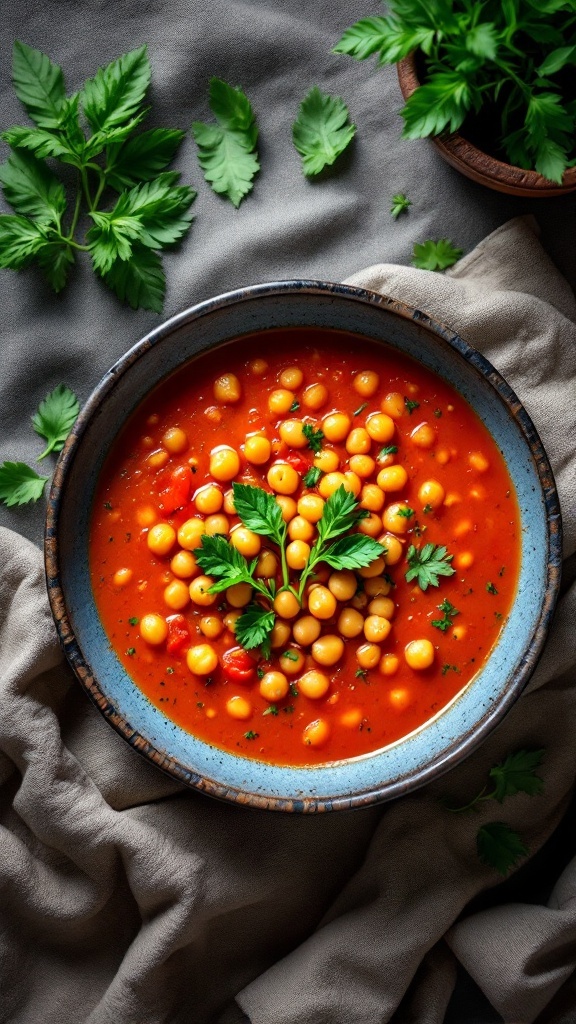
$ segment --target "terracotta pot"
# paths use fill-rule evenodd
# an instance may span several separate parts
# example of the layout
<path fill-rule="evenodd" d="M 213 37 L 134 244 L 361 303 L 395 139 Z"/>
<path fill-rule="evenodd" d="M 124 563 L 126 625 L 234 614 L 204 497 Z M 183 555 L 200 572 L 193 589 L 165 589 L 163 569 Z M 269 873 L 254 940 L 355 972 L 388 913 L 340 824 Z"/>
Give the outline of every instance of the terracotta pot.
<path fill-rule="evenodd" d="M 533 198 L 563 195 L 576 190 L 576 167 L 570 168 L 565 172 L 562 185 L 555 184 L 536 172 L 505 163 L 482 151 L 458 133 L 445 134 L 431 138 L 442 156 L 449 164 L 468 178 L 494 190 L 508 194 Z M 405 101 L 421 83 L 418 77 L 415 51 L 397 64 L 397 68 L 400 87 Z"/>

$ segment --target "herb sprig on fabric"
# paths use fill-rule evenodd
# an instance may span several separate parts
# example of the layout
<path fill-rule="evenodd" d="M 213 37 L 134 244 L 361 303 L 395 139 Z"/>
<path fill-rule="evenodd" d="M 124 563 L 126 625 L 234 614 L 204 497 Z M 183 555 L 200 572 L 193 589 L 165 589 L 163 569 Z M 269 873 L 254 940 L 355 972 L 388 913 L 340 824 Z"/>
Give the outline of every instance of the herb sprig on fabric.
<path fill-rule="evenodd" d="M 433 271 L 442 271 L 454 265 L 463 255 L 463 250 L 454 246 L 450 240 L 442 238 L 437 241 L 429 240 L 422 243 L 414 243 L 412 265 L 417 268 Z"/>
<path fill-rule="evenodd" d="M 293 143 L 302 158 L 302 168 L 305 176 L 316 176 L 326 167 L 332 165 L 350 144 L 356 132 L 356 125 L 349 123 L 349 111 L 342 99 L 321 92 L 315 85 L 300 104 L 298 115 L 292 129 Z"/>
<path fill-rule="evenodd" d="M 242 89 L 233 87 L 215 76 L 209 83 L 209 106 L 217 121 L 217 126 L 196 121 L 192 125 L 192 134 L 198 147 L 198 158 L 206 180 L 216 193 L 225 195 L 237 208 L 245 196 L 252 190 L 254 179 L 260 167 L 257 149 L 258 130 L 251 104 Z"/>
<path fill-rule="evenodd" d="M 360 508 L 355 497 L 341 485 L 326 501 L 321 519 L 317 523 L 318 536 L 310 551 L 308 560 L 297 581 L 292 581 L 286 557 L 287 526 L 282 517 L 281 508 L 273 495 L 260 488 L 234 482 L 233 499 L 237 514 L 244 525 L 253 532 L 266 538 L 277 546 L 280 554 L 282 583 L 278 590 L 275 580 L 263 581 L 255 577 L 257 558 L 250 562 L 233 547 L 226 538 L 219 535 L 202 537 L 201 546 L 195 553 L 199 568 L 216 579 L 209 591 L 217 594 L 238 583 L 247 583 L 253 588 L 255 600 L 245 608 L 235 624 L 236 639 L 248 651 L 259 647 L 266 658 L 270 652 L 270 638 L 275 622 L 273 606 L 276 595 L 283 590 L 290 591 L 302 606 L 305 585 L 320 562 L 325 562 L 334 569 L 357 569 L 367 567 L 386 550 L 377 541 L 363 534 L 350 532 L 367 513 Z"/>
<path fill-rule="evenodd" d="M 0 215 L 0 268 L 18 270 L 37 264 L 55 293 L 63 289 L 78 252 L 90 255 L 94 271 L 118 297 L 133 307 L 162 311 L 166 283 L 159 252 L 179 242 L 190 228 L 192 216 L 189 210 L 196 194 L 189 186 L 178 186 L 179 173 L 166 171 L 186 133 L 180 130 L 157 128 L 134 135 L 149 110 L 143 105 L 152 75 L 145 45 L 139 47 L 98 70 L 79 91 L 67 96 L 62 69 L 43 53 L 16 40 L 13 53 L 13 87 L 35 126 L 13 126 L 0 134 L 13 151 L 0 169 L 0 181 L 6 201 L 12 206 L 15 214 Z M 45 161 L 49 157 L 76 170 L 76 189 L 70 205 L 64 185 Z M 82 213 L 92 222 L 82 242 L 77 235 Z M 113 192 L 119 193 L 118 198 L 102 206 L 103 198 Z"/>

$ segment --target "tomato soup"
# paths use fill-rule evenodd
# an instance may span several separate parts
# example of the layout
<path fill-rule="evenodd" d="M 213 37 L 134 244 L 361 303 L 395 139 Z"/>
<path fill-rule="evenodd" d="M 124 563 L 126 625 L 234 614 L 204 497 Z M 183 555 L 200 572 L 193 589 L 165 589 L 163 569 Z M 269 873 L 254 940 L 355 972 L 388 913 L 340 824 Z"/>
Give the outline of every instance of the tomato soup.
<path fill-rule="evenodd" d="M 519 516 L 514 490 L 498 447 L 467 402 L 441 378 L 391 348 L 338 330 L 294 328 L 258 332 L 195 358 L 151 392 L 130 419 L 110 452 L 99 481 L 91 521 L 91 580 L 101 620 L 117 656 L 137 687 L 171 720 L 208 743 L 246 757 L 284 765 L 314 764 L 360 756 L 399 740 L 439 713 L 476 676 L 497 640 L 514 598 L 520 559 Z"/>

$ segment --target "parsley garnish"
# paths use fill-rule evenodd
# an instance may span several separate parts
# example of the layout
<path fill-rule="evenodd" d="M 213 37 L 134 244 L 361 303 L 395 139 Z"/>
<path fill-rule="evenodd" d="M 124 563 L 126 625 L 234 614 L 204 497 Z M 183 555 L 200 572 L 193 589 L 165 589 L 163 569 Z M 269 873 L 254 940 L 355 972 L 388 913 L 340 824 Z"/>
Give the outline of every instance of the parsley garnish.
<path fill-rule="evenodd" d="M 412 203 L 403 192 L 392 196 L 392 205 L 390 211 L 390 213 L 393 219 L 397 219 L 402 213 L 407 212 Z"/>
<path fill-rule="evenodd" d="M 519 834 L 504 822 L 490 822 L 480 827 L 478 831 L 476 841 L 478 857 L 486 865 L 493 868 L 505 877 L 517 863 L 519 859 L 528 855 L 529 851 Z"/>
<path fill-rule="evenodd" d="M 265 673 L 264 669 L 260 666 L 258 666 L 257 669 L 257 676 L 259 680 L 260 680 L 264 677 Z"/>
<path fill-rule="evenodd" d="M 442 411 L 440 408 L 436 408 L 434 411 L 434 416 L 437 418 L 441 418 L 442 416 Z"/>
<path fill-rule="evenodd" d="M 300 694 L 297 687 L 296 684 L 290 683 L 289 688 L 291 696 L 296 697 Z"/>
<path fill-rule="evenodd" d="M 407 506 L 402 506 L 397 509 L 397 514 L 401 517 L 409 519 L 415 515 L 415 511 L 411 507 Z"/>
<path fill-rule="evenodd" d="M 248 740 L 253 740 L 257 738 L 258 738 L 259 734 L 258 733 L 251 730 L 250 730 L 245 733 L 244 734 L 244 738 Z"/>
<path fill-rule="evenodd" d="M 431 625 L 445 632 L 453 625 L 453 618 L 460 613 L 447 599 L 444 599 L 441 604 L 437 606 L 443 613 L 442 619 L 435 619 L 431 620 Z"/>
<path fill-rule="evenodd" d="M 263 716 L 278 716 L 278 707 L 274 704 L 272 704 L 262 712 Z"/>
<path fill-rule="evenodd" d="M 328 166 L 333 164 L 337 158 L 347 147 L 355 135 L 356 127 L 348 121 L 349 111 L 342 99 L 322 93 L 315 85 L 300 104 L 298 115 L 292 127 L 293 142 L 302 159 L 302 168 L 305 176 L 314 176 Z"/>
<path fill-rule="evenodd" d="M 168 675 L 174 674 L 174 670 L 172 667 L 168 667 L 166 670 L 166 674 L 170 674 Z"/>
<path fill-rule="evenodd" d="M 300 407 L 300 403 L 295 399 L 292 403 L 289 410 L 291 412 L 299 411 L 298 410 Z"/>
<path fill-rule="evenodd" d="M 216 193 L 226 195 L 236 208 L 253 187 L 253 180 L 260 167 L 256 150 L 258 131 L 250 102 L 240 88 L 234 88 L 219 78 L 212 77 L 209 87 L 209 106 L 217 121 L 217 125 L 207 124 L 197 121 L 192 124 L 192 134 L 198 146 L 198 159 L 206 180 Z"/>
<path fill-rule="evenodd" d="M 494 783 L 493 789 L 489 789 L 489 783 L 467 804 L 462 807 L 447 807 L 453 814 L 476 809 L 480 803 L 493 799 L 501 803 L 508 797 L 524 792 L 531 796 L 542 794 L 544 784 L 542 778 L 536 774 L 537 768 L 541 765 L 544 754 L 544 749 L 532 751 L 523 749 L 507 756 L 504 761 L 498 763 L 489 770 L 489 777 Z"/>
<path fill-rule="evenodd" d="M 6 461 L 0 467 L 0 499 L 8 506 L 21 505 L 39 500 L 50 477 L 40 475 L 32 468 L 21 462 L 10 462 Z"/>
<path fill-rule="evenodd" d="M 368 406 L 368 402 L 363 402 L 355 411 L 354 409 L 353 415 L 356 416 L 360 415 Z"/>
<path fill-rule="evenodd" d="M 129 656 L 132 656 L 136 654 L 136 649 L 133 647 L 131 647 L 126 650 L 126 654 Z"/>
<path fill-rule="evenodd" d="M 420 407 L 420 403 L 416 401 L 411 400 L 406 397 L 404 397 L 405 406 L 410 416 L 414 410 Z"/>
<path fill-rule="evenodd" d="M 493 595 L 497 595 L 498 591 L 494 584 L 491 582 L 487 582 L 486 585 L 486 591 Z"/>
<path fill-rule="evenodd" d="M 441 673 L 444 677 L 449 671 L 460 672 L 456 665 L 453 665 L 446 663 L 442 665 Z"/>
<path fill-rule="evenodd" d="M 412 265 L 420 269 L 435 271 L 444 270 L 456 263 L 463 254 L 463 250 L 455 247 L 448 239 L 439 239 L 438 241 L 428 240 L 423 243 L 414 243 Z"/>
<path fill-rule="evenodd" d="M 365 679 L 367 675 L 367 670 L 363 668 L 358 668 L 355 673 L 355 677 Z"/>
<path fill-rule="evenodd" d="M 453 556 L 447 553 L 446 547 L 427 543 L 421 549 L 417 549 L 411 544 L 407 553 L 407 560 L 410 567 L 405 576 L 407 583 L 417 578 L 417 583 L 421 590 L 425 591 L 429 585 L 439 586 L 439 576 L 451 576 L 456 572 L 449 563 L 452 561 Z"/>
<path fill-rule="evenodd" d="M 139 47 L 102 68 L 79 91 L 67 97 L 62 69 L 42 53 L 16 40 L 13 53 L 13 80 L 15 91 L 36 126 L 10 127 L 1 137 L 14 149 L 0 170 L 4 196 L 15 212 L 0 216 L 0 267 L 18 270 L 35 261 L 56 293 L 63 289 L 77 253 L 89 253 L 95 271 L 120 299 L 134 307 L 162 312 L 165 282 L 159 251 L 176 243 L 189 230 L 192 218 L 188 210 L 196 195 L 190 187 L 176 186 L 179 174 L 165 171 L 186 133 L 180 130 L 156 128 L 129 139 L 147 114 L 144 102 L 151 75 L 146 46 Z M 44 160 L 47 156 L 77 170 L 78 184 L 73 212 L 68 215 L 65 187 Z M 92 225 L 81 243 L 76 234 L 83 202 Z M 101 209 L 100 200 L 109 188 L 121 194 L 110 210 Z M 86 135 L 82 121 L 88 125 L 91 133 Z"/>
<path fill-rule="evenodd" d="M 35 431 L 48 441 L 48 445 L 38 458 L 38 462 L 53 451 L 60 451 L 63 447 L 67 437 L 75 421 L 79 411 L 79 401 L 75 394 L 63 384 L 59 384 L 40 404 L 38 409 L 32 417 L 32 424 Z"/>
<path fill-rule="evenodd" d="M 306 473 L 303 478 L 303 483 L 306 487 L 311 488 L 315 487 L 321 477 L 322 477 L 323 473 L 318 467 L 311 467 Z"/>
<path fill-rule="evenodd" d="M 298 662 L 298 652 L 290 650 L 285 650 L 281 656 L 282 657 L 294 662 Z"/>
<path fill-rule="evenodd" d="M 104 509 L 109 511 L 112 510 L 112 506 L 111 502 L 107 501 L 103 503 L 103 505 Z"/>
<path fill-rule="evenodd" d="M 395 445 L 389 445 L 381 448 L 380 452 L 378 454 L 377 459 L 378 461 L 384 458 L 389 455 L 396 454 L 398 451 L 398 447 Z"/>
<path fill-rule="evenodd" d="M 432 512 L 433 510 L 432 506 L 428 503 L 423 507 L 423 514 L 428 514 Z"/>
<path fill-rule="evenodd" d="M 131 626 L 135 626 L 139 624 L 139 619 L 136 617 L 131 617 L 127 620 Z"/>
<path fill-rule="evenodd" d="M 309 448 L 317 455 L 322 450 L 322 444 L 324 437 L 322 430 L 318 429 L 317 430 L 310 424 L 304 423 L 302 427 L 302 431 L 307 440 Z"/>

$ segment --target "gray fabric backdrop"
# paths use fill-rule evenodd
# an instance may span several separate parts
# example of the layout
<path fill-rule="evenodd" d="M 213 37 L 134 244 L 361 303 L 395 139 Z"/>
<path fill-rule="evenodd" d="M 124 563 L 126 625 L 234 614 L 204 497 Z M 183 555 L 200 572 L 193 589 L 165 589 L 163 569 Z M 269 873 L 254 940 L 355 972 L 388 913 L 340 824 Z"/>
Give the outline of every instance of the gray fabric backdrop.
<path fill-rule="evenodd" d="M 262 169 L 253 192 L 238 211 L 212 193 L 200 175 L 191 138 L 187 138 L 174 165 L 197 190 L 194 226 L 179 251 L 164 257 L 168 280 L 165 316 L 209 296 L 252 282 L 293 277 L 317 277 L 337 281 L 377 261 L 408 263 L 413 241 L 447 236 L 467 252 L 490 231 L 517 213 L 535 212 L 545 247 L 572 285 L 576 282 L 574 239 L 576 204 L 573 198 L 535 202 L 509 199 L 470 183 L 443 164 L 429 142 L 400 142 L 399 95 L 394 72 L 332 55 L 329 50 L 347 24 L 378 9 L 354 0 L 304 6 L 294 0 L 249 3 L 201 0 L 131 3 L 91 1 L 83 4 L 22 2 L 4 12 L 0 51 L 1 127 L 27 122 L 8 82 L 14 38 L 42 49 L 63 66 L 69 89 L 75 89 L 102 64 L 147 41 L 153 70 L 151 126 L 158 124 L 188 129 L 193 119 L 209 117 L 206 98 L 209 77 L 215 74 L 244 87 L 253 102 L 260 127 Z M 4 336 L 0 353 L 0 457 L 33 462 L 40 449 L 28 418 L 47 391 L 63 380 L 84 400 L 105 370 L 122 352 L 161 319 L 153 313 L 127 310 L 98 282 L 85 262 L 80 262 L 65 293 L 55 299 L 35 272 L 0 274 Z M 289 130 L 300 101 L 313 83 L 344 98 L 358 127 L 357 138 L 336 171 L 319 183 L 304 180 Z M 0 512 L 0 522 L 41 544 L 43 505 Z M 389 216 L 390 196 L 404 190 L 414 202 L 409 214 L 395 223 Z M 498 1019 L 464 1000 L 458 1015 L 460 1022 Z M 536 878 L 528 874 L 518 897 L 530 901 Z M 544 892 L 547 860 L 538 879 Z M 552 851 L 558 860 L 567 860 L 567 851 Z M 417 1024 L 426 1021 L 425 1010 L 417 1011 Z"/>

